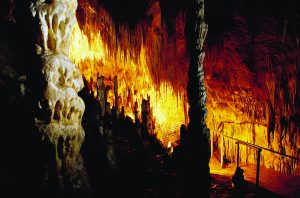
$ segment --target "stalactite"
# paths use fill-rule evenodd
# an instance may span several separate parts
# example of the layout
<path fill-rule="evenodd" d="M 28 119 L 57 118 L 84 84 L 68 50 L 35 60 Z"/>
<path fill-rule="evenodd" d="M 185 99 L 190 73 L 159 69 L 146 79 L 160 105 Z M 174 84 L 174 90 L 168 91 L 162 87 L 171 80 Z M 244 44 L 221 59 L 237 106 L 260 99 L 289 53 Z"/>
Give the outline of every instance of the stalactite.
<path fill-rule="evenodd" d="M 284 21 L 283 34 L 282 39 L 282 43 L 284 43 L 285 42 L 286 34 L 287 27 L 288 21 L 286 18 Z"/>
<path fill-rule="evenodd" d="M 266 84 L 269 91 L 270 99 L 273 109 L 275 106 L 275 100 L 276 84 L 276 77 L 275 73 L 271 71 L 271 72 L 268 73 L 266 77 Z"/>

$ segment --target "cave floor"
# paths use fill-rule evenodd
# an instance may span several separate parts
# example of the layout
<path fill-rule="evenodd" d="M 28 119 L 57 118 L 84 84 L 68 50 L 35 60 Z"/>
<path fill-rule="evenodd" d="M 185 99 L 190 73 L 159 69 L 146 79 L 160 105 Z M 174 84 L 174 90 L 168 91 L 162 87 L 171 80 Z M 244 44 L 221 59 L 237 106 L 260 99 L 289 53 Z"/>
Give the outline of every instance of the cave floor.
<path fill-rule="evenodd" d="M 86 159 L 86 166 L 91 179 L 92 186 L 95 192 L 95 197 L 186 197 L 180 177 L 176 168 L 176 159 L 171 155 L 169 155 L 167 150 L 161 147 L 157 140 L 150 137 L 148 141 L 143 142 L 135 132 L 134 127 L 125 123 L 125 127 L 121 127 L 122 130 L 117 130 L 112 141 L 108 143 L 98 135 L 94 136 L 87 135 L 88 148 L 85 145 Z M 255 166 L 248 166 L 241 166 L 245 171 L 245 177 L 247 181 L 247 190 L 244 197 L 271 197 L 292 196 L 289 183 L 297 183 L 292 188 L 299 188 L 300 183 L 299 177 L 294 177 L 292 182 L 285 182 L 285 186 L 278 187 L 276 180 L 282 180 L 286 181 L 292 178 L 281 174 L 274 178 L 277 175 L 273 174 L 268 180 L 264 178 L 268 172 L 261 168 L 261 187 L 258 195 L 255 186 Z M 212 180 L 209 192 L 209 197 L 234 197 L 232 184 L 231 183 L 231 178 L 235 169 L 234 164 L 230 164 L 224 169 L 220 168 L 216 159 L 212 157 L 210 166 Z M 105 150 L 110 150 L 110 157 L 107 157 Z M 123 131 L 129 128 L 129 133 Z M 98 143 L 102 141 L 102 146 Z M 294 191 L 294 193 L 299 193 L 299 191 Z M 111 164 L 106 166 L 103 164 Z"/>
<path fill-rule="evenodd" d="M 300 176 L 292 175 L 290 174 L 280 173 L 272 169 L 263 167 L 261 165 L 260 170 L 260 175 L 259 179 L 260 185 L 263 189 L 267 189 L 267 191 L 273 192 L 279 196 L 286 197 L 299 197 L 300 193 Z M 234 173 L 236 167 L 236 163 L 229 163 L 224 165 L 223 169 L 216 157 L 212 157 L 210 163 L 210 168 L 211 174 L 220 176 L 222 175 L 226 177 L 231 177 Z M 239 165 L 244 171 L 245 180 L 252 184 L 255 189 L 256 175 L 256 164 L 243 164 L 243 163 Z"/>

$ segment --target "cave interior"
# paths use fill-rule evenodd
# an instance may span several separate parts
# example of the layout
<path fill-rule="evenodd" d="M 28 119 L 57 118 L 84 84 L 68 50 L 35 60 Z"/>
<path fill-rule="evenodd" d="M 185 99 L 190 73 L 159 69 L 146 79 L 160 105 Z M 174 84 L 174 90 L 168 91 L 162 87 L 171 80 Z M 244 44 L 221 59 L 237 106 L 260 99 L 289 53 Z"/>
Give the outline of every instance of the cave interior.
<path fill-rule="evenodd" d="M 2 140 L 1 144 L 3 195 L 8 194 L 12 197 L 23 195 L 46 197 L 191 197 L 198 196 L 223 197 L 245 196 L 298 197 L 300 190 L 300 4 L 297 0 L 278 1 L 266 0 L 189 0 L 1 0 L 0 6 L 0 99 Z M 235 175 L 241 179 L 236 184 Z"/>

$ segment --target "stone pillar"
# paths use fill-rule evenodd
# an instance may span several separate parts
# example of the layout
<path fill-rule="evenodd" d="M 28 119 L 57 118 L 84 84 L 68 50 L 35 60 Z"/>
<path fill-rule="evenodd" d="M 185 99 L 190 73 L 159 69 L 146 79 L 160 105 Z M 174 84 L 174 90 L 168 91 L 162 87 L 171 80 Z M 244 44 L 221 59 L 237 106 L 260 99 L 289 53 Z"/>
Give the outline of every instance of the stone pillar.
<path fill-rule="evenodd" d="M 105 89 L 104 80 L 104 76 L 102 76 L 98 78 L 98 94 L 100 102 L 102 114 L 102 118 L 104 116 L 105 112 Z"/>
<path fill-rule="evenodd" d="M 119 106 L 119 102 L 118 87 L 118 79 L 116 75 L 114 78 L 114 90 L 115 104 L 115 108 L 117 116 L 118 116 L 120 110 Z"/>
<path fill-rule="evenodd" d="M 55 189 L 57 196 L 69 196 L 84 192 L 89 196 L 90 190 L 88 179 L 80 153 L 81 145 L 84 140 L 85 134 L 81 124 L 82 117 L 85 109 L 85 105 L 83 101 L 77 94 L 84 86 L 82 76 L 79 70 L 71 61 L 68 56 L 70 44 L 70 38 L 73 27 L 76 21 L 75 13 L 77 6 L 77 0 L 53 0 L 51 1 L 39 0 L 31 2 L 30 9 L 33 17 L 38 28 L 36 44 L 36 64 L 30 77 L 32 82 L 31 87 L 33 91 L 32 95 L 35 121 L 35 125 L 40 135 L 43 147 L 48 149 L 41 150 L 41 155 L 46 156 L 45 165 L 45 187 L 47 192 L 50 189 Z"/>
<path fill-rule="evenodd" d="M 105 115 L 107 112 L 111 113 L 110 103 L 108 101 L 108 97 L 110 89 L 110 86 L 106 85 L 108 86 L 105 86 L 104 94 L 105 106 Z"/>
<path fill-rule="evenodd" d="M 200 123 L 204 123 L 207 112 L 206 103 L 206 92 L 204 82 L 204 74 L 203 63 L 205 55 L 203 48 L 203 44 L 208 30 L 208 26 L 204 20 L 204 0 L 193 0 L 193 5 L 190 5 L 188 22 L 187 23 L 189 32 L 188 33 L 188 43 L 190 60 L 190 64 L 188 73 L 189 79 L 187 87 L 188 101 L 190 106 L 189 113 L 190 122 L 193 122 L 195 120 Z"/>
<path fill-rule="evenodd" d="M 204 83 L 204 76 L 203 63 L 205 54 L 203 48 L 203 44 L 207 33 L 208 27 L 204 20 L 204 0 L 189 0 L 186 28 L 187 28 L 187 43 L 190 62 L 188 74 L 189 79 L 187 87 L 187 91 L 189 106 L 189 123 L 187 129 L 187 134 L 183 150 L 185 159 L 184 175 L 186 178 L 186 193 L 192 193 L 187 195 L 194 197 L 201 196 L 207 196 L 209 188 L 210 180 L 209 165 L 210 155 L 209 134 L 209 130 L 206 126 L 205 119 L 207 113 L 206 104 L 206 93 Z"/>
<path fill-rule="evenodd" d="M 147 139 L 147 138 L 149 135 L 149 128 L 150 114 L 149 116 L 150 112 L 150 105 L 148 100 L 144 99 L 142 100 L 141 109 L 141 113 L 142 125 L 142 129 L 141 133 L 142 139 Z"/>
<path fill-rule="evenodd" d="M 138 103 L 139 102 L 135 101 L 134 106 L 134 111 L 135 123 L 138 123 L 139 121 L 138 112 L 139 114 L 138 107 Z"/>

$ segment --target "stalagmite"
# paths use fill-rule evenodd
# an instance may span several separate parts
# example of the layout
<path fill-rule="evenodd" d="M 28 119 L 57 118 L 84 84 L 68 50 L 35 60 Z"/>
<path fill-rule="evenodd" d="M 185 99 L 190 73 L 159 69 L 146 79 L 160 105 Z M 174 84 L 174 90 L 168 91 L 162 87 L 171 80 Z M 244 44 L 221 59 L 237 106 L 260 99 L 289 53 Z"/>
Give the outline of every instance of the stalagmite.
<path fill-rule="evenodd" d="M 142 115 L 142 125 L 144 134 L 151 134 L 150 131 L 151 133 L 151 128 L 150 121 L 151 123 L 150 116 L 150 104 L 149 100 L 143 99 L 141 107 Z"/>
<path fill-rule="evenodd" d="M 139 122 L 139 114 L 138 107 L 138 103 L 139 102 L 135 101 L 134 106 L 134 111 L 135 123 Z M 122 109 L 124 109 L 123 107 Z"/>
<path fill-rule="evenodd" d="M 102 114 L 103 117 L 105 113 L 105 89 L 104 80 L 104 76 L 102 76 L 98 78 L 98 85 L 97 83 L 98 89 L 98 95 L 100 102 Z"/>
<path fill-rule="evenodd" d="M 188 101 L 190 106 L 189 113 L 190 121 L 187 128 L 187 133 L 183 149 L 185 157 L 185 163 L 184 172 L 185 180 L 191 182 L 186 182 L 186 189 L 190 194 L 191 197 L 207 195 L 210 182 L 209 163 L 210 156 L 209 139 L 209 130 L 206 126 L 205 119 L 207 113 L 206 104 L 206 93 L 204 83 L 204 76 L 203 63 L 205 54 L 203 50 L 203 44 L 207 33 L 208 27 L 204 20 L 204 0 L 193 0 L 189 5 L 187 22 L 188 42 L 190 58 L 190 62 L 188 74 L 189 78 L 187 89 Z M 202 186 L 199 186 L 200 182 Z"/>
<path fill-rule="evenodd" d="M 118 79 L 116 75 L 114 78 L 114 90 L 115 102 L 115 106 L 117 115 L 118 115 L 120 110 L 119 107 L 119 102 L 118 87 Z"/>
<path fill-rule="evenodd" d="M 35 125 L 41 137 L 45 149 L 43 155 L 48 156 L 45 164 L 46 189 L 50 189 L 55 186 L 59 186 L 59 194 L 64 196 L 75 195 L 80 192 L 85 192 L 88 197 L 90 190 L 88 179 L 80 152 L 81 145 L 84 140 L 85 134 L 81 124 L 82 117 L 85 109 L 85 105 L 83 101 L 77 94 L 84 86 L 82 76 L 78 68 L 72 63 L 67 55 L 69 54 L 70 38 L 73 26 L 76 20 L 75 13 L 77 6 L 77 0 L 56 0 L 50 1 L 38 0 L 31 3 L 30 8 L 32 15 L 39 26 L 39 32 L 37 33 L 36 52 L 37 62 L 34 73 L 31 77 L 33 94 L 35 101 L 34 105 Z"/>

